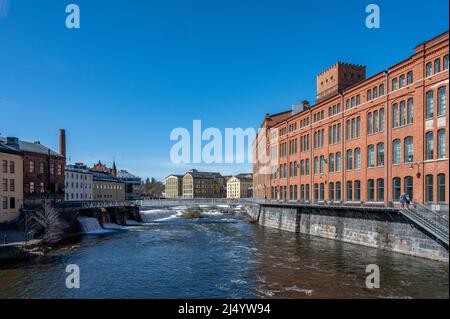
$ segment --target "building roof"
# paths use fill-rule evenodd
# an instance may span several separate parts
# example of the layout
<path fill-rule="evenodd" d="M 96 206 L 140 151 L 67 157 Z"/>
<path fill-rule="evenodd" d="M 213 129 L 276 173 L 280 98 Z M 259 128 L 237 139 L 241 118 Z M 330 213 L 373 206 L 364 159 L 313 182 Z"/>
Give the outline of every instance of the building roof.
<path fill-rule="evenodd" d="M 33 142 L 22 141 L 16 138 L 10 138 L 0 137 L 0 142 L 9 147 L 15 149 L 19 151 L 31 153 L 35 153 L 44 155 L 48 155 L 49 150 L 50 151 L 50 155 L 55 156 L 59 156 L 61 155 L 47 147 L 46 147 L 38 142 Z"/>
<path fill-rule="evenodd" d="M 0 141 L 0 153 L 5 153 L 17 155 L 23 155 L 22 152 L 19 151 L 4 144 Z"/>
<path fill-rule="evenodd" d="M 91 171 L 93 175 L 93 180 L 96 181 L 102 181 L 120 183 L 124 183 L 112 175 L 108 173 L 95 171 Z"/>
<path fill-rule="evenodd" d="M 189 174 L 191 175 L 195 178 L 207 178 L 205 179 L 211 178 L 209 179 L 216 178 L 221 178 L 222 176 L 220 173 L 216 172 L 199 172 L 198 170 L 194 169 L 193 170 L 189 170 L 185 175 Z"/>
<path fill-rule="evenodd" d="M 78 164 L 70 164 L 65 166 L 65 171 L 75 172 L 87 174 L 92 174 L 92 173 L 86 165 Z"/>
<path fill-rule="evenodd" d="M 119 170 L 117 173 L 117 178 L 121 178 L 134 179 L 138 178 L 140 179 L 139 177 L 132 174 L 125 170 Z"/>
<path fill-rule="evenodd" d="M 184 178 L 183 177 L 184 175 L 171 174 L 171 175 L 166 176 L 165 179 L 169 178 L 170 177 Z"/>
<path fill-rule="evenodd" d="M 249 182 L 253 181 L 253 174 L 251 173 L 242 173 L 240 174 L 239 174 L 235 176 L 231 176 L 228 180 L 232 178 L 236 178 L 241 181 L 249 181 Z"/>

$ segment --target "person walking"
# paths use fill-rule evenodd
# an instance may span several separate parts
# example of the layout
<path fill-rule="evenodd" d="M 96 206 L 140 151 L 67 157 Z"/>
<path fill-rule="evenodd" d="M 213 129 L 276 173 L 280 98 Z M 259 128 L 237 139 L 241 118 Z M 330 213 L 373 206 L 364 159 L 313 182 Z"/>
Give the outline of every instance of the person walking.
<path fill-rule="evenodd" d="M 399 200 L 401 204 L 401 207 L 404 208 L 405 202 L 405 198 L 404 194 L 401 194 Z"/>
<path fill-rule="evenodd" d="M 406 206 L 409 210 L 410 202 L 411 204 L 411 199 L 408 193 L 407 195 L 406 193 L 405 198 Z"/>

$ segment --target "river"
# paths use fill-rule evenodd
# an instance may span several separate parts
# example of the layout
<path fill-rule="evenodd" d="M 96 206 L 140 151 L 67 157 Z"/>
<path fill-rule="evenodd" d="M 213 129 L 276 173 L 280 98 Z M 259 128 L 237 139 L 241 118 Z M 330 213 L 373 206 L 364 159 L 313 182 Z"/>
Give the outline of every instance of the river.
<path fill-rule="evenodd" d="M 247 222 L 241 213 L 223 214 L 205 211 L 200 219 L 186 219 L 174 216 L 163 220 L 109 233 L 85 236 L 76 246 L 59 249 L 47 256 L 24 263 L 13 265 L 0 265 L 0 298 L 445 298 L 449 297 L 448 264 L 315 237 L 302 235 L 266 228 Z M 367 289 L 365 285 L 366 267 L 371 263 L 380 267 L 380 289 Z M 77 264 L 80 270 L 80 289 L 69 289 L 64 285 L 68 275 L 65 271 L 67 264 Z"/>

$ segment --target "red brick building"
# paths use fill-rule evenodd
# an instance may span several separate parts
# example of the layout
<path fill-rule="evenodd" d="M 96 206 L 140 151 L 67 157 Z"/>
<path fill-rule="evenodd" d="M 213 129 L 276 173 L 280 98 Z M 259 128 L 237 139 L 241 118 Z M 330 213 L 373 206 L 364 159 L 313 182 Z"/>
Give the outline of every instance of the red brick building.
<path fill-rule="evenodd" d="M 64 130 L 60 130 L 60 154 L 46 147 L 39 142 L 26 142 L 13 137 L 3 138 L 4 144 L 23 153 L 23 181 L 24 203 L 26 207 L 27 201 L 37 199 L 53 199 L 64 200 L 64 169 L 66 161 L 65 154 L 65 134 Z"/>
<path fill-rule="evenodd" d="M 391 67 L 368 78 L 364 66 L 342 63 L 337 63 L 317 76 L 317 102 L 311 106 L 305 102 L 299 105 L 294 105 L 293 110 L 273 116 L 267 115 L 262 125 L 262 129 L 254 143 L 254 197 L 281 200 L 320 202 L 369 202 L 386 204 L 397 201 L 402 193 L 408 193 L 414 201 L 436 205 L 436 209 L 448 209 L 449 161 L 448 131 L 449 123 L 448 111 L 449 71 L 449 33 L 446 32 L 417 46 L 410 57 Z M 275 162 L 261 163 L 256 160 L 262 151 Z"/>

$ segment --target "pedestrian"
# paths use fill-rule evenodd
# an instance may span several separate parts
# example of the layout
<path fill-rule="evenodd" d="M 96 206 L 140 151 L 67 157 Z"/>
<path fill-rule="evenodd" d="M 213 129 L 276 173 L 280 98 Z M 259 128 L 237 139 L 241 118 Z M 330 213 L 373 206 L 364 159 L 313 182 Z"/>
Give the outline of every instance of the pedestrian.
<path fill-rule="evenodd" d="M 401 194 L 399 200 L 401 204 L 401 207 L 404 208 L 405 200 L 405 198 L 403 194 Z"/>
<path fill-rule="evenodd" d="M 406 194 L 405 199 L 407 207 L 409 210 L 409 206 L 411 202 L 411 198 L 410 198 L 409 194 Z"/>

